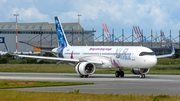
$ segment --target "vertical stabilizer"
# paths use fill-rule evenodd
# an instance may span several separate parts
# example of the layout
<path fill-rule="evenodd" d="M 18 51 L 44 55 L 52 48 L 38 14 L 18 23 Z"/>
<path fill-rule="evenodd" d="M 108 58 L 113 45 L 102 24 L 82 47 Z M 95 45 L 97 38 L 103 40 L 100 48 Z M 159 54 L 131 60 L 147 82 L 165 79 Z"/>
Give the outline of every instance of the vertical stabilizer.
<path fill-rule="evenodd" d="M 40 53 L 41 51 L 42 50 L 38 47 L 35 47 L 34 45 L 34 52 L 36 53 Z"/>
<path fill-rule="evenodd" d="M 5 42 L 5 38 L 4 37 L 0 37 L 0 43 L 4 43 L 5 47 L 7 52 L 9 52 Z"/>
<path fill-rule="evenodd" d="M 58 37 L 59 46 L 62 47 L 64 47 L 71 46 L 69 45 L 67 40 L 62 26 L 60 21 L 59 17 L 56 16 L 55 19 L 56 29 Z"/>
<path fill-rule="evenodd" d="M 63 58 L 63 49 L 66 47 L 71 46 L 69 45 L 64 32 L 63 28 L 59 19 L 60 18 L 56 16 L 55 19 L 56 28 L 58 39 L 59 44 L 59 48 L 57 49 L 58 51 L 58 56 L 62 58 Z"/>

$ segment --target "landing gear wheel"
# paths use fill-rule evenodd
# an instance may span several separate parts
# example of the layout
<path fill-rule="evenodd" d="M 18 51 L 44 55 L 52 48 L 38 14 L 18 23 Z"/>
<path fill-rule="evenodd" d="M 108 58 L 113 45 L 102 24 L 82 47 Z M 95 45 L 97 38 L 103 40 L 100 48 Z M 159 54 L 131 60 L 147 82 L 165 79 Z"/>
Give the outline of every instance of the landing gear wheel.
<path fill-rule="evenodd" d="M 119 77 L 120 76 L 120 72 L 118 71 L 115 72 L 115 77 Z"/>
<path fill-rule="evenodd" d="M 88 78 L 88 75 L 85 75 L 85 78 Z"/>
<path fill-rule="evenodd" d="M 120 77 L 124 77 L 124 72 L 122 70 L 120 73 Z"/>
<path fill-rule="evenodd" d="M 143 74 L 143 78 L 145 78 L 145 74 Z"/>
<path fill-rule="evenodd" d="M 80 78 L 83 78 L 85 76 L 83 75 L 79 75 Z"/>
<path fill-rule="evenodd" d="M 140 78 L 145 78 L 145 74 L 141 74 L 143 75 L 140 75 Z"/>

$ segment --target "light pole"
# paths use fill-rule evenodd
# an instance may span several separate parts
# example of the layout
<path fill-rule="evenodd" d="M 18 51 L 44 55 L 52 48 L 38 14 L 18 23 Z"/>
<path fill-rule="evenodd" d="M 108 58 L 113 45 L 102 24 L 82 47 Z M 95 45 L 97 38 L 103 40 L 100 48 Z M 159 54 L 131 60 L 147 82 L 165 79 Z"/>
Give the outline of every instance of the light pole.
<path fill-rule="evenodd" d="M 82 15 L 78 15 L 78 42 L 79 40 L 79 24 L 80 16 Z"/>
<path fill-rule="evenodd" d="M 19 14 L 14 14 L 15 17 L 16 15 L 16 54 L 17 52 L 17 16 L 19 16 Z"/>

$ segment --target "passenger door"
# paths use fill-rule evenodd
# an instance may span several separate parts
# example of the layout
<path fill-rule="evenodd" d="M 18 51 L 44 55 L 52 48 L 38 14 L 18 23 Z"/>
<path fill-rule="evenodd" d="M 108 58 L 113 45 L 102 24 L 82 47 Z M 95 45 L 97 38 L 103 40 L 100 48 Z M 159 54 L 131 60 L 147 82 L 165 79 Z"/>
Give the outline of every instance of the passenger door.
<path fill-rule="evenodd" d="M 135 55 L 137 51 L 137 49 L 134 49 L 132 53 L 132 57 L 131 60 L 133 61 L 137 60 L 135 58 Z"/>

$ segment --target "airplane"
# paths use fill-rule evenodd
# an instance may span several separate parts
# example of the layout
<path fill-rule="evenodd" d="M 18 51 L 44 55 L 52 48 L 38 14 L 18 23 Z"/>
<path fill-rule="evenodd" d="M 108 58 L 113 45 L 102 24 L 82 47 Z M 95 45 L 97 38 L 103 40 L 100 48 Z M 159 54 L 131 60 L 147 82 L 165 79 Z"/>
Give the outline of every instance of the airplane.
<path fill-rule="evenodd" d="M 1 51 L 0 50 L 0 55 L 4 55 L 8 53 L 9 52 Z"/>
<path fill-rule="evenodd" d="M 9 52 L 9 50 L 5 42 L 5 38 L 4 37 L 0 37 L 0 43 L 4 43 L 4 44 L 6 51 L 0 51 L 0 55 L 4 55 L 9 53 L 12 54 L 10 53 L 17 54 L 24 54 L 29 55 L 29 54 L 33 55 L 37 55 L 41 53 L 40 52 L 41 49 L 37 47 L 34 47 L 34 50 L 37 50 L 33 52 L 32 51 L 26 52 Z"/>
<path fill-rule="evenodd" d="M 75 66 L 75 71 L 79 74 L 80 78 L 84 78 L 83 77 L 87 78 L 88 76 L 93 74 L 97 68 L 103 69 L 112 68 L 116 68 L 120 70 L 115 72 L 115 77 L 124 77 L 124 74 L 123 69 L 125 68 L 129 68 L 133 74 L 140 75 L 140 78 L 145 78 L 145 74 L 149 73 L 150 68 L 156 65 L 157 63 L 157 58 L 160 58 L 169 57 L 175 54 L 174 48 L 172 42 L 171 45 L 171 49 L 172 53 L 171 54 L 156 56 L 152 50 L 146 47 L 140 46 L 70 46 L 65 35 L 64 31 L 59 18 L 58 16 L 55 16 L 55 21 L 58 39 L 59 47 L 52 49 L 52 52 L 56 57 L 33 56 L 29 55 L 18 55 L 16 56 L 23 57 L 33 58 L 37 59 L 37 62 L 41 62 L 39 61 L 44 60 L 57 61 L 57 65 L 61 63 L 63 61 Z"/>

